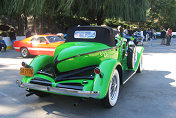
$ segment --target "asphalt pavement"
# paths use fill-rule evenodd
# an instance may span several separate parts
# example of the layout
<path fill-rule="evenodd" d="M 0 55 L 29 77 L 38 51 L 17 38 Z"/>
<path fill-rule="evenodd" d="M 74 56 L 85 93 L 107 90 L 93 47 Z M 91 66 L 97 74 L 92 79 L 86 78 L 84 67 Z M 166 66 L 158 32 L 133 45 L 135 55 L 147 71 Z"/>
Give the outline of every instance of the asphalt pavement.
<path fill-rule="evenodd" d="M 160 45 L 162 39 L 152 40 L 152 47 L 149 42 L 144 42 L 143 68 L 143 72 L 139 74 L 135 74 L 125 85 L 121 86 L 120 96 L 118 102 L 116 106 L 110 109 L 103 108 L 99 101 L 95 100 L 90 100 L 82 102 L 79 102 L 79 98 L 66 96 L 56 95 L 52 95 L 49 97 L 44 98 L 40 98 L 34 95 L 27 97 L 25 96 L 26 94 L 25 90 L 16 86 L 16 79 L 20 79 L 23 77 L 19 75 L 19 69 L 23 60 L 28 63 L 33 59 L 31 58 L 25 59 L 21 57 L 19 53 L 14 50 L 8 50 L 5 54 L 4 52 L 0 53 L 0 118 L 176 118 L 176 39 L 172 39 L 171 46 Z"/>

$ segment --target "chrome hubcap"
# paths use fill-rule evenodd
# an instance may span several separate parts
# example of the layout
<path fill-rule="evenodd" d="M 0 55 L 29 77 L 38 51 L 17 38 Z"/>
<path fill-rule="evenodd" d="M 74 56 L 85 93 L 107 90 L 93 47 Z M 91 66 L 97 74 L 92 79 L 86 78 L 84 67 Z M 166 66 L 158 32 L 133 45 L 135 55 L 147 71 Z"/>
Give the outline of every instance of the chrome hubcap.
<path fill-rule="evenodd" d="M 22 49 L 22 56 L 24 56 L 24 58 L 27 54 L 27 50 L 26 49 Z"/>

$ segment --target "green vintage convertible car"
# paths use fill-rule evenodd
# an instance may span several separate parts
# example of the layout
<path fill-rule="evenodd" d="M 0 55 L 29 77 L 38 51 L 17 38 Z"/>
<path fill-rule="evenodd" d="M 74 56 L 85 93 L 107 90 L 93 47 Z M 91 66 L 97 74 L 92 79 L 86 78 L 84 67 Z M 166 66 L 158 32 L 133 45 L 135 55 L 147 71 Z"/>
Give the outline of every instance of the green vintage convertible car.
<path fill-rule="evenodd" d="M 137 72 L 141 73 L 142 69 L 142 56 L 144 48 L 140 46 L 136 46 L 131 40 L 119 37 L 117 31 L 109 27 L 105 26 L 77 26 L 79 27 L 70 28 L 67 33 L 66 42 L 56 48 L 55 52 L 54 57 L 47 55 L 43 55 L 35 57 L 29 65 L 22 61 L 22 68 L 20 68 L 20 74 L 24 75 L 22 80 L 17 80 L 18 87 L 24 87 L 29 92 L 27 95 L 35 94 L 38 96 L 42 97 L 46 96 L 50 94 L 59 94 L 64 95 L 75 96 L 83 98 L 93 98 L 98 100 L 102 100 L 102 103 L 108 108 L 112 107 L 116 104 L 119 94 L 120 86 L 126 83 L 129 78 L 133 76 Z"/>

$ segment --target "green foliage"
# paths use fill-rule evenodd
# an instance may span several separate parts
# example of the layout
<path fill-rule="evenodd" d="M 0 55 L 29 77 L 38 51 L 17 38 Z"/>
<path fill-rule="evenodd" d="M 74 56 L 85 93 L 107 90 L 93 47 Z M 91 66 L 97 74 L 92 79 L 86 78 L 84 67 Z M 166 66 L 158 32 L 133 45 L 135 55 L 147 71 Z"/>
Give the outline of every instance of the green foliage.
<path fill-rule="evenodd" d="M 148 0 L 60 0 L 61 5 L 58 8 L 59 11 L 63 11 L 66 15 L 75 15 L 79 17 L 86 17 L 92 20 L 91 18 L 95 19 L 93 20 L 98 20 L 99 17 L 108 18 L 119 18 L 126 21 L 145 21 L 146 15 L 146 11 L 149 7 L 149 3 Z M 78 5 L 79 3 L 79 7 Z"/>
<path fill-rule="evenodd" d="M 68 15 L 82 17 L 89 17 L 98 18 L 98 16 L 102 16 L 105 18 L 120 18 L 126 21 L 145 21 L 146 11 L 149 7 L 149 5 L 148 0 L 1 0 L 1 2 L 0 7 L 1 5 L 0 13 L 4 15 L 5 14 L 9 15 L 22 14 L 32 15 L 36 16 L 37 15 L 48 14 L 53 15 L 58 12 L 62 12 L 64 15 Z"/>
<path fill-rule="evenodd" d="M 43 8 L 45 1 L 46 0 L 1 0 L 1 4 L 0 5 L 1 5 L 0 14 L 3 15 L 8 15 L 12 16 L 18 14 L 37 15 L 41 15 L 42 13 Z"/>
<path fill-rule="evenodd" d="M 175 18 L 176 20 L 176 0 L 150 0 L 151 6 L 151 7 L 148 18 L 154 27 L 155 26 L 157 28 L 169 28 L 167 27 L 174 28 L 176 24 Z"/>
<path fill-rule="evenodd" d="M 17 22 L 19 28 L 23 27 L 27 22 L 26 23 L 27 16 L 33 16 L 38 19 L 40 19 L 44 16 L 51 20 L 50 22 L 56 23 L 58 19 L 53 19 L 60 15 L 61 16 L 68 17 L 72 19 L 80 19 L 80 21 L 84 20 L 85 22 L 89 22 L 89 24 L 95 24 L 99 25 L 103 24 L 105 19 L 118 19 L 131 22 L 141 21 L 145 21 L 146 19 L 146 11 L 149 7 L 149 3 L 148 0 L 1 0 L 0 5 L 0 15 L 6 15 L 10 17 L 12 19 L 21 20 L 21 24 Z M 70 25 L 69 21 L 67 25 L 67 23 L 62 27 L 68 27 L 66 26 Z"/>

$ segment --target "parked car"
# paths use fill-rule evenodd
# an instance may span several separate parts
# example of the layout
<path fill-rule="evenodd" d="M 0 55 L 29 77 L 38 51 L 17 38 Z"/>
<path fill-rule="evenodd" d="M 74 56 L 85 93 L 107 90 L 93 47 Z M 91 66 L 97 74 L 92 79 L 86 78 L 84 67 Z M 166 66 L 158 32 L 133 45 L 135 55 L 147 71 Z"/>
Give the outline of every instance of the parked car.
<path fill-rule="evenodd" d="M 137 44 L 141 42 L 143 38 L 141 35 L 141 32 L 135 32 L 135 34 L 134 32 L 132 36 L 136 39 Z"/>
<path fill-rule="evenodd" d="M 161 32 L 156 32 L 155 34 L 156 38 L 161 38 Z"/>
<path fill-rule="evenodd" d="M 78 27 L 70 28 L 67 33 L 66 42 L 55 49 L 54 57 L 48 55 L 44 55 L 38 56 L 33 59 L 29 65 L 22 61 L 22 66 L 20 69 L 20 74 L 25 76 L 23 76 L 22 80 L 17 80 L 18 87 L 22 87 L 27 88 L 28 93 L 27 96 L 34 94 L 40 97 L 48 96 L 50 94 L 59 94 L 64 95 L 75 96 L 83 98 L 93 98 L 99 100 L 101 100 L 105 107 L 109 108 L 114 107 L 118 99 L 119 94 L 120 86 L 126 83 L 132 75 L 133 75 L 137 72 L 142 72 L 142 56 L 144 48 L 141 46 L 137 46 L 131 41 L 124 38 L 120 38 L 116 37 L 117 31 L 109 27 L 101 26 L 80 26 Z"/>
<path fill-rule="evenodd" d="M 65 42 L 64 39 L 56 35 L 52 34 L 48 34 L 46 35 L 37 35 L 29 37 L 23 40 L 14 41 L 13 46 L 16 51 L 21 52 L 21 56 L 25 58 L 30 56 L 31 55 L 48 55 L 53 56 L 54 54 L 55 48 L 59 45 Z"/>

